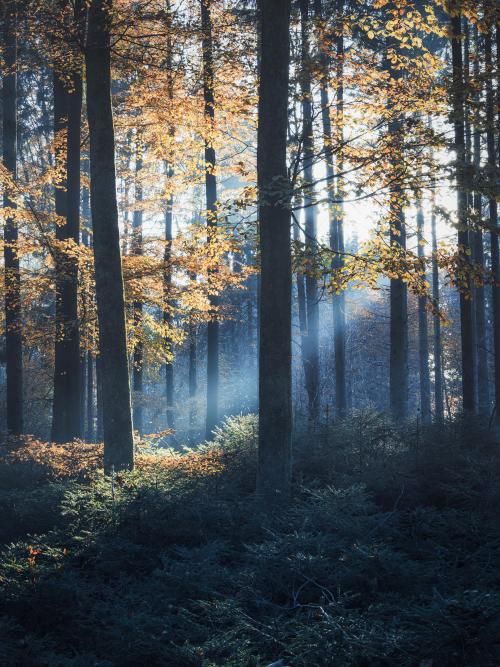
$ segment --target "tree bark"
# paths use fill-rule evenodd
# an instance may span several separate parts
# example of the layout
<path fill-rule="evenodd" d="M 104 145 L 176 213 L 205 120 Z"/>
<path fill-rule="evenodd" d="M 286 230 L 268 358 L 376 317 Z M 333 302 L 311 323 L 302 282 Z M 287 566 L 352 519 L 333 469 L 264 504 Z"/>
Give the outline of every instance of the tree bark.
<path fill-rule="evenodd" d="M 435 419 L 436 423 L 442 423 L 444 416 L 443 392 L 442 354 L 441 331 L 441 320 L 439 314 L 435 313 L 433 319 L 433 345 L 434 367 L 434 395 Z M 432 254 L 432 291 L 434 304 L 439 310 L 440 302 L 439 269 L 437 258 L 437 241 L 435 192 L 436 184 L 433 178 L 431 185 L 432 189 L 431 194 L 431 220 Z"/>
<path fill-rule="evenodd" d="M 18 228 L 14 215 L 7 214 L 4 226 L 5 304 L 6 369 L 7 399 L 7 430 L 10 435 L 17 436 L 23 433 L 23 358 L 22 335 L 21 287 L 20 266 L 18 251 Z M 4 64 L 3 87 L 3 164 L 13 181 L 17 181 L 17 3 L 13 0 L 4 4 Z M 9 187 L 4 187 L 3 204 L 5 209 L 13 211 L 17 208 L 15 194 Z"/>
<path fill-rule="evenodd" d="M 497 283 L 492 285 L 493 338 L 494 358 L 495 417 L 495 425 L 500 427 L 500 289 L 497 284 L 500 279 L 500 260 L 498 232 L 498 207 L 496 198 L 498 194 L 497 180 L 498 176 L 495 137 L 495 118 L 493 84 L 492 32 L 490 27 L 485 35 L 484 47 L 485 55 L 486 83 L 486 116 L 487 162 L 490 236 L 491 252 L 491 268 Z"/>
<path fill-rule="evenodd" d="M 261 61 L 259 91 L 257 168 L 258 176 L 261 264 L 259 338 L 259 440 L 257 493 L 270 503 L 286 498 L 290 493 L 292 416 L 291 393 L 291 290 L 292 286 L 291 265 L 289 190 L 286 155 L 287 141 L 289 68 L 290 58 L 289 30 L 290 26 L 290 0 L 260 0 Z"/>
<path fill-rule="evenodd" d="M 486 317 L 485 291 L 483 285 L 474 287 L 474 310 L 475 322 L 476 366 L 478 413 L 484 416 L 489 415 L 490 407 L 490 401 Z M 473 200 L 473 207 L 477 228 L 472 234 L 472 251 L 475 264 L 484 268 L 484 256 L 482 222 L 482 195 L 480 189 L 476 186 L 480 179 L 481 163 L 481 138 L 479 100 L 477 93 L 474 100 L 476 107 L 473 134 L 473 168 L 476 184 Z M 475 80 L 478 81 L 480 77 L 480 55 L 479 32 L 476 25 L 474 31 L 475 55 L 473 70 Z"/>
<path fill-rule="evenodd" d="M 304 361 L 305 381 L 308 398 L 309 419 L 315 423 L 319 416 L 320 397 L 319 366 L 319 297 L 316 270 L 317 234 L 316 210 L 313 177 L 314 147 L 313 130 L 311 77 L 311 69 L 309 39 L 310 26 L 309 17 L 309 0 L 300 0 L 302 52 L 301 50 L 301 85 L 302 109 L 303 173 L 305 220 L 305 257 L 307 264 L 305 283 L 307 319 L 307 331 L 302 343 L 302 350 Z"/>
<path fill-rule="evenodd" d="M 468 216 L 467 171 L 465 148 L 464 95 L 464 77 L 461 39 L 462 35 L 461 24 L 461 19 L 458 15 L 451 18 L 452 39 L 451 37 L 453 78 L 452 83 L 452 99 L 454 130 L 454 141 L 457 160 L 456 173 L 457 190 L 458 236 L 459 249 L 463 258 L 467 258 L 470 251 Z M 473 339 L 473 328 L 472 305 L 470 297 L 471 282 L 469 275 L 463 275 L 460 280 L 460 313 L 461 335 L 462 381 L 463 411 L 467 414 L 473 414 L 475 409 L 475 389 Z"/>
<path fill-rule="evenodd" d="M 78 312 L 78 264 L 77 260 L 58 249 L 56 253 L 56 327 L 52 437 L 54 442 L 68 442 L 82 436 L 82 361 L 80 353 L 80 342 Z M 82 80 L 80 74 L 73 74 L 71 91 L 65 90 L 65 84 L 55 71 L 54 76 L 54 129 L 55 135 L 67 134 L 66 151 L 59 149 L 60 155 L 55 158 L 64 161 L 64 177 L 62 182 L 57 184 L 55 195 L 57 214 L 66 218 L 66 224 L 56 226 L 56 239 L 63 243 L 72 242 L 78 246 L 80 239 L 80 158 L 81 134 L 82 92 Z M 76 19 L 81 10 L 78 4 L 75 8 Z"/>
<path fill-rule="evenodd" d="M 328 84 L 329 59 L 323 47 L 320 51 L 321 76 L 320 87 L 321 114 L 323 131 L 329 212 L 330 247 L 334 254 L 332 262 L 332 271 L 339 271 L 343 265 L 344 240 L 343 225 L 343 188 L 342 177 L 338 178 L 338 188 L 335 187 L 334 142 L 330 112 L 330 104 Z M 338 417 L 344 416 L 347 409 L 345 322 L 345 292 L 333 293 L 333 316 L 335 375 L 335 410 Z M 343 0 L 337 0 L 338 23 L 337 48 L 337 129 L 338 171 L 342 172 L 343 112 L 343 90 L 344 46 L 342 16 L 343 10 Z M 321 0 L 315 0 L 315 14 L 320 23 L 320 37 L 322 30 L 321 23 L 323 19 Z"/>
<path fill-rule="evenodd" d="M 111 96 L 110 29 L 112 0 L 92 0 L 89 9 L 86 51 L 87 103 L 90 140 L 90 181 L 94 250 L 97 307 L 99 331 L 104 441 L 104 466 L 106 472 L 134 467 L 134 448 L 127 351 L 124 288 L 120 252 L 114 147 L 114 133 Z"/>
<path fill-rule="evenodd" d="M 401 278 L 391 278 L 390 285 L 390 411 L 396 423 L 404 422 L 407 418 L 408 402 L 408 324 L 407 301 L 407 287 Z M 402 125 L 401 112 L 393 109 L 394 101 L 389 98 L 388 103 L 388 108 L 391 113 L 388 124 L 389 139 L 392 147 L 392 169 L 390 191 L 390 244 L 397 251 L 406 251 L 406 228 L 404 208 L 404 195 L 401 183 L 403 171 Z M 392 80 L 395 81 L 401 78 L 401 72 L 388 64 L 388 70 Z M 396 48 L 388 41 L 387 48 Z"/>
<path fill-rule="evenodd" d="M 419 368 L 420 390 L 420 410 L 422 423 L 426 425 L 431 424 L 431 394 L 430 383 L 429 360 L 428 324 L 427 311 L 427 296 L 420 296 L 418 299 L 419 345 Z M 418 256 L 425 267 L 425 256 L 423 244 L 424 240 L 424 215 L 422 205 L 422 201 L 418 198 L 417 205 L 417 232 Z"/>
<path fill-rule="evenodd" d="M 141 300 L 136 299 L 133 304 L 133 313 L 137 339 L 133 351 L 133 370 L 132 374 L 133 390 L 133 419 L 134 427 L 141 437 L 144 433 L 143 414 L 143 379 L 144 349 L 142 336 L 144 307 Z M 142 206 L 143 194 L 142 183 L 140 182 L 142 166 L 142 147 L 140 143 L 140 139 L 136 136 L 135 177 L 135 206 L 132 223 L 132 254 L 140 258 L 143 254 L 143 215 Z"/>
<path fill-rule="evenodd" d="M 197 329 L 194 320 L 190 317 L 188 328 L 189 348 L 188 388 L 189 392 L 189 418 L 190 436 L 192 440 L 195 423 L 196 409 L 195 403 L 197 391 Z"/>
<path fill-rule="evenodd" d="M 172 253 L 173 231 L 173 197 L 170 193 L 166 203 L 165 218 L 165 247 L 164 260 L 165 264 L 164 281 L 165 303 L 164 318 L 164 322 L 167 327 L 171 327 L 173 320 L 173 312 L 174 304 L 172 300 Z M 168 361 L 165 366 L 165 384 L 166 398 L 167 426 L 171 428 L 175 427 L 174 380 L 174 370 L 173 361 Z M 167 164 L 167 173 L 172 177 L 172 168 Z"/>
<path fill-rule="evenodd" d="M 212 22 L 210 13 L 212 0 L 201 0 L 203 68 L 204 111 L 208 132 L 208 137 L 205 142 L 205 155 L 206 171 L 205 176 L 208 243 L 212 242 L 217 226 L 217 185 L 215 172 L 216 158 L 212 135 L 215 119 L 214 82 L 213 49 Z M 206 424 L 206 436 L 209 440 L 218 421 L 219 401 L 219 325 L 217 317 L 218 297 L 212 294 L 210 301 L 212 309 L 210 321 L 207 326 L 207 401 Z"/>

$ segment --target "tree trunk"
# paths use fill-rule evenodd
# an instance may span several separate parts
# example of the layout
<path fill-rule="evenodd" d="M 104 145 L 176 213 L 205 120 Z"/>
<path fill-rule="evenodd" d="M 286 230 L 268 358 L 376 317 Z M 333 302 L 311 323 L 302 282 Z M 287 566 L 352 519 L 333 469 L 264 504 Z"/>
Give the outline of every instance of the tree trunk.
<path fill-rule="evenodd" d="M 96 409 L 97 413 L 96 434 L 97 443 L 103 442 L 104 438 L 103 397 L 102 367 L 101 356 L 99 355 L 96 359 Z"/>
<path fill-rule="evenodd" d="M 343 207 L 341 202 L 343 197 L 342 177 L 339 177 L 338 188 L 335 187 L 335 175 L 333 151 L 334 144 L 330 114 L 330 105 L 328 83 L 329 59 L 323 47 L 320 51 L 321 77 L 320 98 L 326 168 L 327 188 L 329 203 L 329 213 L 330 247 L 335 254 L 332 261 L 332 271 L 339 271 L 343 265 L 344 240 L 343 225 Z M 346 369 L 345 346 L 345 292 L 333 293 L 333 319 L 334 341 L 335 371 L 335 402 L 336 414 L 339 418 L 345 415 L 347 407 Z M 339 173 L 343 168 L 342 163 L 343 121 L 343 86 L 344 52 L 343 27 L 341 19 L 343 11 L 343 0 L 338 0 L 337 7 L 339 29 L 337 39 L 337 112 L 338 122 L 337 133 L 339 157 L 338 162 Z M 322 13 L 322 0 L 315 0 L 315 14 L 320 23 L 320 30 L 323 18 Z"/>
<path fill-rule="evenodd" d="M 7 394 L 7 430 L 10 435 L 17 436 L 23 432 L 23 364 L 21 306 L 21 289 L 20 266 L 18 251 L 18 232 L 17 223 L 13 215 L 7 214 L 4 226 L 5 304 L 6 372 Z M 3 76 L 3 165 L 14 182 L 17 178 L 17 12 L 16 1 L 6 2 L 4 10 L 4 62 L 5 72 Z M 4 187 L 3 205 L 6 210 L 16 209 L 15 194 L 8 187 Z"/>
<path fill-rule="evenodd" d="M 407 419 L 408 401 L 408 325 L 407 302 L 407 287 L 401 278 L 392 278 L 390 283 L 390 409 L 392 416 L 396 423 L 402 423 Z M 393 109 L 394 102 L 390 98 L 387 105 L 391 113 L 388 125 L 389 139 L 392 146 L 392 169 L 390 191 L 390 243 L 396 252 L 404 252 L 406 248 L 406 229 L 404 207 L 404 195 L 401 183 L 404 168 L 402 164 L 404 158 L 402 152 L 402 125 L 401 112 Z M 396 70 L 389 64 L 388 70 L 392 80 L 398 80 L 401 76 L 401 70 Z M 395 48 L 389 40 L 387 48 Z"/>
<path fill-rule="evenodd" d="M 189 400 L 189 418 L 190 436 L 192 440 L 195 423 L 196 411 L 195 403 L 197 391 L 197 334 L 196 325 L 193 319 L 190 318 L 188 335 L 189 339 L 189 359 L 188 378 Z"/>
<path fill-rule="evenodd" d="M 90 183 L 94 249 L 97 307 L 99 330 L 104 440 L 104 471 L 133 468 L 134 449 L 127 351 L 124 288 L 120 252 L 114 147 L 114 135 L 111 96 L 110 29 L 112 0 L 92 0 L 89 10 L 86 52 L 87 102 L 90 139 Z"/>
<path fill-rule="evenodd" d="M 431 424 L 431 395 L 430 384 L 429 361 L 428 325 L 427 310 L 427 296 L 420 296 L 418 299 L 419 345 L 419 367 L 420 389 L 420 408 L 422 423 L 426 425 Z M 417 202 L 417 232 L 418 256 L 425 267 L 425 256 L 423 244 L 424 240 L 424 215 L 420 198 Z"/>
<path fill-rule="evenodd" d="M 78 260 L 57 249 L 56 254 L 56 328 L 52 433 L 52 440 L 56 442 L 68 442 L 82 436 L 82 361 L 80 353 L 80 341 L 78 315 Z M 61 143 L 56 153 L 56 161 L 64 160 L 63 181 L 57 184 L 55 194 L 56 214 L 66 218 L 66 224 L 56 226 L 56 240 L 63 243 L 72 242 L 78 246 L 80 238 L 80 161 L 82 94 L 82 80 L 79 74 L 72 75 L 72 91 L 65 90 L 65 85 L 57 73 L 54 73 L 54 132 L 60 142 L 63 134 L 67 136 L 66 151 Z"/>
<path fill-rule="evenodd" d="M 298 271 L 296 276 L 297 296 L 297 301 L 301 342 L 301 348 L 302 346 L 302 342 L 307 333 L 307 317 L 306 304 L 305 283 L 303 274 Z M 293 238 L 295 243 L 299 243 L 301 239 L 299 224 L 294 221 L 293 224 Z"/>
<path fill-rule="evenodd" d="M 202 29 L 204 110 L 208 133 L 208 137 L 205 142 L 205 155 L 206 171 L 205 175 L 206 193 L 207 227 L 208 242 L 212 242 L 217 226 L 217 185 L 215 172 L 216 158 L 211 136 L 215 119 L 212 24 L 210 11 L 212 0 L 201 0 L 201 9 Z M 206 436 L 209 440 L 218 421 L 219 367 L 219 324 L 217 318 L 217 308 L 219 301 L 218 296 L 212 295 L 210 301 L 212 309 L 211 318 L 207 326 L 207 402 L 206 425 Z"/>
<path fill-rule="evenodd" d="M 313 423 L 318 420 L 320 399 L 319 390 L 319 297 L 316 272 L 317 231 L 315 198 L 313 180 L 314 145 L 313 132 L 311 78 L 311 65 L 309 49 L 309 0 L 300 0 L 302 49 L 301 58 L 302 62 L 301 79 L 302 111 L 303 129 L 302 133 L 303 149 L 303 167 L 305 226 L 305 253 L 307 264 L 305 283 L 307 319 L 307 331 L 303 339 L 302 349 L 304 361 L 305 381 L 308 396 L 309 418 Z"/>
<path fill-rule="evenodd" d="M 133 390 L 133 421 L 134 427 L 141 437 L 144 433 L 143 412 L 143 374 L 144 356 L 143 333 L 143 313 L 144 307 L 141 300 L 135 300 L 133 304 L 133 313 L 137 339 L 133 351 L 133 370 L 132 374 Z M 143 194 L 142 183 L 140 182 L 142 166 L 142 148 L 139 137 L 136 137 L 135 178 L 135 199 L 136 205 L 133 213 L 132 228 L 132 254 L 140 258 L 143 254 L 143 215 L 142 206 Z"/>
<path fill-rule="evenodd" d="M 498 173 L 496 159 L 495 132 L 495 119 L 493 85 L 492 36 L 491 29 L 487 30 L 484 43 L 486 76 L 486 118 L 487 152 L 488 161 L 487 168 L 489 200 L 489 216 L 491 252 L 491 268 L 497 282 L 500 278 L 498 226 L 497 185 Z M 494 362 L 495 412 L 495 424 L 500 427 L 500 288 L 494 284 L 492 290 L 493 332 Z"/>
<path fill-rule="evenodd" d="M 164 324 L 169 328 L 172 326 L 174 305 L 172 301 L 172 258 L 173 224 L 173 196 L 170 194 L 166 203 L 165 218 L 165 247 L 164 260 L 165 264 L 164 281 L 165 302 L 164 319 Z M 173 361 L 168 361 L 165 366 L 165 382 L 166 398 L 167 426 L 173 428 L 175 424 L 174 381 L 174 372 Z M 171 178 L 173 174 L 170 165 L 167 165 L 167 172 Z"/>
<path fill-rule="evenodd" d="M 337 65 L 336 69 L 337 79 L 337 140 L 339 147 L 337 186 L 335 214 L 335 226 L 334 249 L 336 253 L 334 257 L 334 267 L 338 272 L 342 269 L 344 262 L 344 178 L 342 174 L 344 167 L 343 152 L 344 134 L 344 42 L 342 17 L 344 9 L 344 0 L 337 0 L 338 24 L 337 49 Z M 338 295 L 334 295 L 333 306 L 336 394 L 335 404 L 337 417 L 343 417 L 347 409 L 346 362 L 346 330 L 345 307 L 345 293 L 343 289 Z"/>
<path fill-rule="evenodd" d="M 292 416 L 291 393 L 291 262 L 289 188 L 286 157 L 288 110 L 290 0 L 260 0 L 261 61 L 259 93 L 257 166 L 259 198 L 260 246 L 261 254 L 259 362 L 259 413 L 258 494 L 269 502 L 285 498 L 290 493 Z"/>
<path fill-rule="evenodd" d="M 474 288 L 474 304 L 475 330 L 477 386 L 478 414 L 485 416 L 489 415 L 490 407 L 489 375 L 486 324 L 485 288 L 481 285 Z M 472 245 L 473 259 L 476 265 L 484 268 L 484 256 L 482 222 L 482 194 L 476 185 L 473 201 L 473 205 L 477 228 L 472 234 Z M 476 183 L 479 183 L 481 167 L 481 139 L 479 103 L 478 94 L 475 98 L 476 108 L 473 135 L 473 167 Z M 477 82 L 480 76 L 480 63 L 479 32 L 476 25 L 474 31 L 475 54 L 474 65 L 474 77 Z"/>
<path fill-rule="evenodd" d="M 443 394 L 442 351 L 441 336 L 441 320 L 439 314 L 436 313 L 433 318 L 433 332 L 434 336 L 433 343 L 434 367 L 434 389 L 435 419 L 436 423 L 442 423 L 444 415 Z M 440 303 L 439 270 L 437 259 L 436 207 L 435 202 L 435 189 L 436 185 L 433 178 L 431 186 L 432 187 L 431 200 L 431 224 L 432 246 L 432 293 L 435 306 L 439 309 Z"/>
<path fill-rule="evenodd" d="M 452 100 L 453 112 L 455 149 L 457 158 L 456 175 L 457 187 L 458 239 L 459 248 L 463 258 L 467 258 L 470 251 L 468 220 L 467 170 L 465 147 L 464 96 L 464 78 L 461 42 L 461 16 L 453 16 L 451 20 L 452 38 L 451 37 L 453 76 Z M 460 312 L 461 334 L 462 383 L 463 409 L 464 413 L 473 414 L 475 406 L 475 388 L 473 342 L 473 328 L 472 305 L 469 295 L 471 286 L 470 276 L 466 274 L 460 277 Z"/>

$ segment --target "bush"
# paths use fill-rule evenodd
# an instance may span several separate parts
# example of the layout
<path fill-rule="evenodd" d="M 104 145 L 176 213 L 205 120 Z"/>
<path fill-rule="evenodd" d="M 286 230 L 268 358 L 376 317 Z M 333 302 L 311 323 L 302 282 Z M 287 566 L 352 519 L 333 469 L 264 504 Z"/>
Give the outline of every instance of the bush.
<path fill-rule="evenodd" d="M 31 490 L 11 484 L 2 501 L 21 525 L 11 544 L 5 544 L 0 560 L 0 663 L 11 665 L 172 665 L 258 667 L 280 658 L 294 667 L 408 665 L 491 666 L 500 664 L 500 596 L 497 564 L 500 560 L 499 491 L 499 455 L 489 442 L 475 447 L 458 439 L 464 431 L 455 424 L 442 427 L 438 441 L 433 430 L 422 434 L 416 451 L 413 433 L 399 434 L 388 421 L 371 414 L 362 421 L 367 446 L 360 457 L 362 433 L 359 424 L 346 423 L 309 445 L 309 457 L 299 442 L 293 500 L 278 513 L 270 513 L 253 501 L 257 432 L 255 416 L 229 420 L 209 444 L 181 453 L 149 451 L 136 471 L 106 478 L 98 469 L 53 481 L 50 475 Z"/>

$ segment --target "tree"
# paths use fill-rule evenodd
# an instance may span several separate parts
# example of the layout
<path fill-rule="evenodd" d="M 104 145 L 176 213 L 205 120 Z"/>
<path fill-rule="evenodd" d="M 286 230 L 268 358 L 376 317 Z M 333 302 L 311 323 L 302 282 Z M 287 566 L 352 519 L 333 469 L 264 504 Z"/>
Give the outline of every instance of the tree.
<path fill-rule="evenodd" d="M 213 144 L 213 133 L 215 117 L 213 47 L 212 24 L 210 11 L 212 0 L 201 0 L 203 71 L 204 112 L 207 125 L 207 137 L 205 141 L 205 178 L 208 243 L 212 241 L 214 231 L 217 227 L 217 203 L 216 156 Z M 211 295 L 212 314 L 207 326 L 207 402 L 206 425 L 206 438 L 210 438 L 218 420 L 219 386 L 219 327 L 216 310 L 218 303 L 217 296 Z"/>
<path fill-rule="evenodd" d="M 93 232 L 97 310 L 99 325 L 100 367 L 98 374 L 102 383 L 102 397 L 104 440 L 104 464 L 106 472 L 133 467 L 134 449 L 127 351 L 123 277 L 120 253 L 114 148 L 114 132 L 111 99 L 111 71 L 110 32 L 112 0 L 92 0 L 89 8 L 86 51 L 87 104 L 90 145 L 90 180 L 91 208 Z"/>
<path fill-rule="evenodd" d="M 477 383 L 478 405 L 478 414 L 485 416 L 489 414 L 490 408 L 489 376 L 486 322 L 486 314 L 485 291 L 483 283 L 474 287 L 474 304 Z M 483 237 L 482 225 L 483 221 L 483 199 L 480 187 L 476 185 L 473 197 L 473 207 L 475 218 L 476 228 L 472 233 L 472 249 L 474 263 L 483 270 L 485 264 L 484 260 Z M 481 145 L 480 91 L 479 86 L 473 100 L 474 106 L 473 150 L 473 164 L 474 182 L 479 185 L 481 166 Z M 475 55 L 473 69 L 474 78 L 477 86 L 480 78 L 480 42 L 478 26 L 474 25 L 474 33 Z"/>
<path fill-rule="evenodd" d="M 302 339 L 302 350 L 304 362 L 305 381 L 309 406 L 309 419 L 313 422 L 318 420 L 320 403 L 319 386 L 319 298 L 315 265 L 315 256 L 317 251 L 316 206 L 313 179 L 314 145 L 312 106 L 311 73 L 311 63 L 309 41 L 309 0 L 301 0 L 300 4 L 301 18 L 301 38 L 302 42 L 301 57 L 301 89 L 302 111 L 303 175 L 305 218 L 305 260 L 307 264 L 307 270 L 305 278 L 305 286 L 307 321 L 306 335 Z"/>
<path fill-rule="evenodd" d="M 133 353 L 133 394 L 134 398 L 133 405 L 133 423 L 140 436 L 144 434 L 143 419 L 143 368 L 144 362 L 143 325 L 143 317 L 144 305 L 141 299 L 135 299 L 133 305 L 134 328 L 136 329 L 136 340 Z M 141 257 L 143 253 L 143 190 L 141 181 L 142 159 L 142 150 L 141 139 L 136 136 L 135 175 L 135 208 L 132 223 L 132 253 L 137 257 Z"/>
<path fill-rule="evenodd" d="M 60 220 L 56 227 L 56 238 L 59 243 L 55 250 L 56 288 L 56 327 L 52 429 L 52 439 L 56 442 L 67 442 L 82 436 L 82 376 L 78 314 L 78 257 L 67 250 L 80 244 L 80 172 L 82 93 L 82 80 L 79 61 L 75 59 L 69 85 L 63 79 L 59 63 L 54 65 L 54 132 L 56 140 L 56 161 L 60 163 L 62 177 L 55 187 L 55 208 Z M 81 2 L 76 1 L 72 18 L 78 32 L 82 30 L 83 9 Z"/>
<path fill-rule="evenodd" d="M 7 431 L 14 436 L 20 435 L 23 430 L 23 360 L 21 308 L 21 281 L 18 248 L 18 229 L 16 215 L 15 184 L 17 177 L 17 4 L 15 0 L 4 2 L 4 63 L 3 86 L 3 165 L 11 181 L 4 189 L 3 205 L 7 212 L 4 228 L 5 298 L 6 375 L 7 379 Z"/>
<path fill-rule="evenodd" d="M 261 255 L 259 360 L 259 410 L 258 495 L 270 501 L 275 501 L 288 495 L 290 489 L 292 412 L 291 399 L 291 264 L 289 188 L 286 157 L 290 50 L 289 40 L 290 0 L 261 0 L 259 25 L 261 52 L 259 93 L 257 170 L 258 176 L 260 249 Z"/>
<path fill-rule="evenodd" d="M 418 299 L 418 313 L 419 331 L 418 335 L 419 345 L 419 368 L 420 390 L 420 408 L 422 423 L 428 425 L 431 421 L 431 397 L 430 384 L 429 361 L 428 325 L 427 316 L 427 296 L 420 296 Z M 420 196 L 417 201 L 417 234 L 418 256 L 421 261 L 425 268 L 424 237 L 424 214 Z"/>
<path fill-rule="evenodd" d="M 451 19 L 452 72 L 452 88 L 451 92 L 453 113 L 454 137 L 454 147 L 456 155 L 457 209 L 459 231 L 458 236 L 459 254 L 465 262 L 470 252 L 468 217 L 467 170 L 465 144 L 464 75 L 462 49 L 462 34 L 460 13 L 450 5 Z M 461 272 L 459 268 L 461 341 L 462 385 L 463 409 L 465 413 L 473 414 L 475 407 L 475 386 L 474 367 L 472 303 L 470 297 L 471 286 L 470 277 L 467 269 Z"/>
<path fill-rule="evenodd" d="M 437 241 L 437 228 L 435 194 L 436 183 L 434 177 L 431 181 L 431 231 L 432 265 L 432 295 L 436 310 L 433 316 L 433 345 L 434 367 L 434 393 L 435 421 L 440 424 L 444 417 L 443 394 L 442 353 L 441 328 L 441 319 L 439 311 L 440 301 L 439 268 L 437 254 L 438 250 Z"/>
<path fill-rule="evenodd" d="M 489 216 L 491 255 L 491 269 L 497 282 L 500 275 L 500 257 L 498 231 L 497 181 L 498 175 L 495 139 L 495 121 L 493 84 L 492 29 L 490 25 L 485 35 L 484 45 L 486 77 L 486 128 L 487 150 L 487 168 Z M 497 283 L 493 283 L 492 289 L 493 333 L 494 363 L 495 413 L 495 423 L 500 426 L 500 289 Z"/>
<path fill-rule="evenodd" d="M 391 57 L 398 50 L 393 40 L 387 40 L 387 61 L 390 78 L 388 99 L 389 119 L 388 125 L 389 141 L 391 152 L 391 173 L 389 213 L 390 235 L 390 243 L 396 252 L 404 252 L 406 248 L 406 227 L 404 207 L 405 199 L 402 184 L 404 170 L 403 141 L 403 118 L 395 97 L 398 91 L 398 83 L 402 76 L 402 69 L 393 67 Z M 399 423 L 407 419 L 408 399 L 408 335 L 407 286 L 400 276 L 390 279 L 390 350 L 389 371 L 390 411 L 395 421 Z"/>

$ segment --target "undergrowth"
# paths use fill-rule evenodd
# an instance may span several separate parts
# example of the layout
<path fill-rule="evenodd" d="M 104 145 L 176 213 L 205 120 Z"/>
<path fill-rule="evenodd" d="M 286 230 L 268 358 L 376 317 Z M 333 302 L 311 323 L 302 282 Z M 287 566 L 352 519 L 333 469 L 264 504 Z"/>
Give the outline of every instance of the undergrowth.
<path fill-rule="evenodd" d="M 91 450 L 75 445 L 57 451 L 30 441 L 15 451 L 6 446 L 0 457 L 0 499 L 2 552 L 0 558 L 0 665 L 121 666 L 144 665 L 256 667 L 281 659 L 291 667 L 413 665 L 421 667 L 470 666 L 487 667 L 500 664 L 500 522 L 500 457 L 492 435 L 464 421 L 422 431 L 415 424 L 402 434 L 381 416 L 366 411 L 339 425 L 297 438 L 293 498 L 288 507 L 275 512 L 254 502 L 257 430 L 254 416 L 229 420 L 210 444 L 180 454 L 144 449 L 138 456 L 138 470 L 106 478 L 99 469 L 99 457 L 90 465 Z"/>

